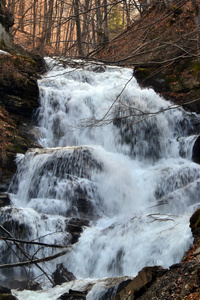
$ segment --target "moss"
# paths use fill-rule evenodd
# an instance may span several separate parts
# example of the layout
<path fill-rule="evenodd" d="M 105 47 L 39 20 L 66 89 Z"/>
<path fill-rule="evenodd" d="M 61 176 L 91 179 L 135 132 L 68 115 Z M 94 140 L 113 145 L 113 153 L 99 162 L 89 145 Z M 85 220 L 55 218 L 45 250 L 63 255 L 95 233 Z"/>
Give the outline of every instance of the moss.
<path fill-rule="evenodd" d="M 11 53 L 11 50 L 6 46 L 4 41 L 2 40 L 0 40 L 0 49 L 7 52 Z"/>
<path fill-rule="evenodd" d="M 28 148 L 26 144 L 10 144 L 6 147 L 6 151 L 10 152 L 19 153 L 25 153 L 23 152 L 27 151 Z"/>
<path fill-rule="evenodd" d="M 17 55 L 14 61 L 14 66 L 19 69 L 23 69 L 24 70 L 25 68 L 26 72 L 33 74 L 31 73 L 35 73 L 35 72 L 38 67 L 38 63 L 31 58 L 28 57 L 24 55 Z"/>
<path fill-rule="evenodd" d="M 15 300 L 18 299 L 14 296 L 10 294 L 0 294 L 0 300 Z"/>
<path fill-rule="evenodd" d="M 197 77 L 200 69 L 200 66 L 198 62 L 194 62 L 193 65 L 193 76 L 196 77 Z"/>

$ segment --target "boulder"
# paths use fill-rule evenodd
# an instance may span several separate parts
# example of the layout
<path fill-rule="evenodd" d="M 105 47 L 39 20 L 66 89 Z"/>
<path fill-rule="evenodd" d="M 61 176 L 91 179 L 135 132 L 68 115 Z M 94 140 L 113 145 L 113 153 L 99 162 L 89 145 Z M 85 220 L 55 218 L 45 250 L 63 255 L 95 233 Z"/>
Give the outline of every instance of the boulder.
<path fill-rule="evenodd" d="M 0 207 L 2 207 L 6 206 L 11 205 L 11 201 L 9 195 L 5 193 L 0 193 Z"/>
<path fill-rule="evenodd" d="M 190 219 L 190 227 L 192 232 L 194 236 L 195 238 L 195 236 L 200 234 L 200 208 L 196 210 L 193 214 Z"/>
<path fill-rule="evenodd" d="M 154 88 L 153 89 L 157 92 L 164 96 L 165 98 L 173 101 L 179 105 L 181 105 L 187 110 L 195 112 L 200 114 L 200 106 L 199 101 L 193 101 L 194 99 L 198 100 L 199 96 L 200 88 L 200 70 L 199 61 L 194 58 L 188 58 L 188 59 L 176 61 L 166 68 L 165 68 L 160 64 L 147 63 L 139 65 L 134 69 L 134 74 L 137 80 L 142 86 Z"/>
<path fill-rule="evenodd" d="M 17 298 L 11 294 L 11 290 L 8 288 L 0 286 L 0 300 L 17 300 Z"/>
<path fill-rule="evenodd" d="M 12 14 L 6 6 L 5 8 L 5 1 L 0 1 L 0 22 L 7 32 L 9 32 L 9 28 L 13 26 L 14 24 L 14 18 Z"/>
<path fill-rule="evenodd" d="M 193 147 L 192 152 L 192 159 L 194 162 L 199 164 L 200 162 L 200 135 L 196 140 Z"/>
<path fill-rule="evenodd" d="M 6 6 L 5 8 L 5 1 L 1 0 L 0 3 L 0 45 L 3 44 L 9 47 L 12 47 L 12 42 L 11 37 L 9 33 L 9 28 L 13 26 L 14 24 L 14 18 L 12 14 Z"/>
<path fill-rule="evenodd" d="M 67 270 L 68 269 L 64 267 L 62 263 L 56 266 L 56 269 L 54 273 L 53 271 L 52 277 L 55 284 L 56 285 L 60 285 L 65 282 L 71 281 L 76 279 L 76 277 L 71 272 Z"/>
<path fill-rule="evenodd" d="M 72 244 L 76 243 L 78 240 L 83 230 L 84 225 L 85 226 L 89 226 L 89 220 L 85 219 L 73 218 L 69 218 L 66 222 L 66 231 L 67 231 L 71 234 L 72 238 L 70 242 Z"/>
<path fill-rule="evenodd" d="M 116 286 L 110 289 L 103 295 L 102 296 L 100 300 L 105 300 L 109 299 L 116 300 L 130 300 L 137 299 L 137 297 L 143 293 L 146 289 L 154 280 L 159 272 L 162 271 L 162 267 L 158 266 L 154 266 L 156 267 L 144 267 L 133 280 L 124 280 L 126 281 L 120 283 L 118 287 L 116 289 Z"/>

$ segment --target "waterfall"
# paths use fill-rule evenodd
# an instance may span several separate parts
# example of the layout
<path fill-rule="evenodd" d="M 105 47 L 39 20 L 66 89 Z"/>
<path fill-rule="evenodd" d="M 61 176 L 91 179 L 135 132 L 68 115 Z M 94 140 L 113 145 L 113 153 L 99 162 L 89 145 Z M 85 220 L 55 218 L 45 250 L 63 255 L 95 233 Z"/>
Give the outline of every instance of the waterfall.
<path fill-rule="evenodd" d="M 2 208 L 0 218 L 3 225 L 8 227 L 14 237 L 23 239 L 34 240 L 62 245 L 71 245 L 74 235 L 68 230 L 71 220 L 87 220 L 79 237 L 66 255 L 44 265 L 44 269 L 53 272 L 57 263 L 63 263 L 66 268 L 77 277 L 77 287 L 82 280 L 102 280 L 106 277 L 123 276 L 135 276 L 145 266 L 159 265 L 166 267 L 179 262 L 192 243 L 192 236 L 189 226 L 189 218 L 199 205 L 198 193 L 200 182 L 200 166 L 192 162 L 192 148 L 197 136 L 196 126 L 199 122 L 199 115 L 187 112 L 161 97 L 151 89 L 141 88 L 134 77 L 132 69 L 80 61 L 68 61 L 46 58 L 49 70 L 38 82 L 40 93 L 40 107 L 37 113 L 38 125 L 41 133 L 39 141 L 43 148 L 31 149 L 24 155 L 17 155 L 17 171 L 13 179 L 10 190 L 13 206 Z M 31 256 L 41 257 L 54 254 L 57 250 L 26 246 L 26 250 Z M 4 264 L 16 261 L 16 257 L 9 251 L 2 240 L 0 244 Z M 18 275 L 23 277 L 25 272 L 17 270 Z M 34 269 L 34 276 L 39 276 L 40 272 Z"/>

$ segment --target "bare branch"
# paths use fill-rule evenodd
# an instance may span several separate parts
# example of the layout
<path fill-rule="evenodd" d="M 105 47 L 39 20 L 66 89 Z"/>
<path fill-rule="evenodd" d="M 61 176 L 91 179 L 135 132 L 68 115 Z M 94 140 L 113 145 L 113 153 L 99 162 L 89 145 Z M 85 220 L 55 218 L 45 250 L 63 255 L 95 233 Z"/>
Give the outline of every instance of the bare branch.
<path fill-rule="evenodd" d="M 9 264 L 0 265 L 0 269 L 11 268 L 17 267 L 28 266 L 32 264 L 36 264 L 45 262 L 50 261 L 57 258 L 62 256 L 68 253 L 69 251 L 70 250 L 65 250 L 63 251 L 58 253 L 51 256 L 46 257 L 39 259 L 29 260 L 15 263 Z M 51 281 L 53 280 L 50 280 L 52 284 L 55 284 Z"/>

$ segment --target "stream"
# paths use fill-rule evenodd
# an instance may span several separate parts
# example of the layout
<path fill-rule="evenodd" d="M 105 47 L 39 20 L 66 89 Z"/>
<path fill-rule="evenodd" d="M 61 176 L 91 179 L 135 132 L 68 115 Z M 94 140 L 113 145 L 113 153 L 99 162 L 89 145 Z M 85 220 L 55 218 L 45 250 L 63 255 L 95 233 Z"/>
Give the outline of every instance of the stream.
<path fill-rule="evenodd" d="M 149 88 L 141 88 L 134 77 L 132 69 L 76 60 L 72 61 L 47 58 L 48 71 L 38 82 L 40 93 L 40 106 L 35 117 L 40 131 L 39 143 L 43 147 L 30 149 L 25 155 L 17 154 L 17 171 L 12 181 L 9 191 L 13 206 L 1 208 L 0 222 L 15 238 L 49 244 L 66 245 L 66 254 L 48 262 L 39 264 L 49 276 L 56 270 L 56 265 L 61 264 L 71 272 L 77 279 L 52 288 L 48 279 L 37 266 L 2 270 L 1 277 L 4 284 L 10 277 L 37 281 L 43 287 L 43 291 L 13 291 L 19 300 L 27 299 L 34 300 L 55 300 L 70 289 L 81 290 L 90 285 L 86 299 L 91 300 L 100 300 L 105 290 L 106 285 L 111 278 L 133 278 L 145 266 L 161 266 L 165 268 L 180 261 L 194 240 L 189 225 L 189 219 L 194 211 L 199 207 L 200 166 L 192 161 L 192 149 L 197 136 L 197 129 L 200 119 L 197 114 L 189 112 L 164 99 Z M 32 260 L 54 255 L 62 250 L 55 248 L 24 244 L 23 248 Z M 27 260 L 15 246 L 10 249 L 4 241 L 0 241 L 1 253 L 1 264 Z M 82 230 L 75 241 L 71 242 L 77 237 L 69 225 L 77 226 L 77 222 L 81 222 Z"/>

